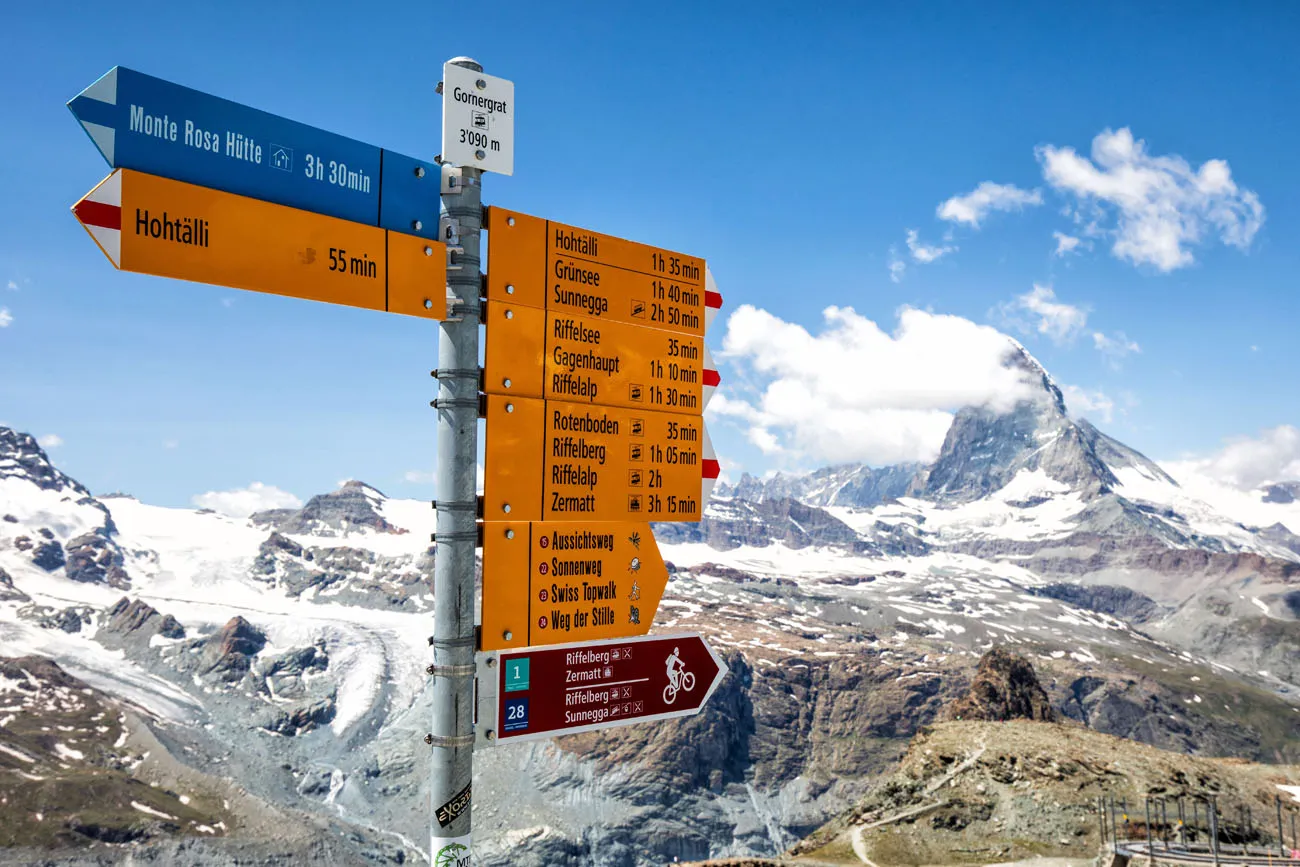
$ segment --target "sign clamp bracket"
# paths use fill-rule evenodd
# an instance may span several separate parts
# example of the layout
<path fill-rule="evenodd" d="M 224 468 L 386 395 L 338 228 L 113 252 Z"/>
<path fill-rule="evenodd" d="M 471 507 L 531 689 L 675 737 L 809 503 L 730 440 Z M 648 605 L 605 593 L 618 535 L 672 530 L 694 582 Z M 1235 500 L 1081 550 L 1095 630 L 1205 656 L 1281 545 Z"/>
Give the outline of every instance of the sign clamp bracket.
<path fill-rule="evenodd" d="M 474 746 L 478 748 L 495 746 L 497 742 L 497 682 L 499 659 L 496 652 L 481 652 L 476 655 L 476 721 Z"/>

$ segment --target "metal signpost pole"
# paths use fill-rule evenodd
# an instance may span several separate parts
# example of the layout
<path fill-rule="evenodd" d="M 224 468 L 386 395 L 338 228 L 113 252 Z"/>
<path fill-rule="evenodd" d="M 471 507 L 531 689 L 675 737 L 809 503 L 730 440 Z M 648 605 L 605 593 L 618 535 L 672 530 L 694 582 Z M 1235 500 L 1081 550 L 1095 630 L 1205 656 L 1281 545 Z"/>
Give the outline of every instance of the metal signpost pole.
<path fill-rule="evenodd" d="M 438 429 L 436 479 L 436 544 L 434 585 L 433 692 L 430 783 L 432 864 L 470 864 L 472 753 L 474 738 L 475 610 L 476 482 L 479 409 L 480 243 L 482 220 L 480 170 L 465 166 L 451 188 L 444 183 L 442 194 L 444 237 L 457 252 L 446 281 L 452 309 L 440 330 L 437 377 Z M 482 66 L 467 58 L 457 58 L 451 62 L 479 73 Z"/>

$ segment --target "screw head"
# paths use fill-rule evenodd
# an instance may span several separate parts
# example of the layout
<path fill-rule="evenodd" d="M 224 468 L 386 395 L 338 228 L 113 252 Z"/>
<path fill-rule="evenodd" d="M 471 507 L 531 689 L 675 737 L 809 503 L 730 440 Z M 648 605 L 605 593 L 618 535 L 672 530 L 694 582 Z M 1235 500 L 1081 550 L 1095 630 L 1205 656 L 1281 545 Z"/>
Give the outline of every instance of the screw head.
<path fill-rule="evenodd" d="M 485 80 L 480 78 L 476 80 L 476 87 L 481 90 L 486 88 L 487 84 Z"/>
<path fill-rule="evenodd" d="M 510 630 L 506 630 L 503 634 L 503 639 L 509 641 L 513 639 L 513 635 Z"/>
<path fill-rule="evenodd" d="M 477 149 L 475 152 L 476 159 L 481 160 L 485 159 L 486 155 L 485 151 L 481 149 Z"/>
<path fill-rule="evenodd" d="M 495 731 L 491 729 L 487 729 L 485 733 L 486 739 L 490 741 L 495 739 Z"/>
<path fill-rule="evenodd" d="M 515 288 L 512 284 L 508 284 L 505 288 L 506 294 L 514 294 Z"/>
<path fill-rule="evenodd" d="M 426 246 L 424 249 L 424 255 L 428 256 L 432 256 L 433 252 L 434 252 L 432 247 Z"/>
<path fill-rule="evenodd" d="M 433 305 L 432 299 L 425 299 L 424 300 L 424 309 L 431 309 Z"/>
<path fill-rule="evenodd" d="M 506 319 L 513 319 L 513 311 L 511 310 L 507 310 L 504 315 Z"/>
<path fill-rule="evenodd" d="M 504 503 L 501 510 L 505 513 L 510 513 L 511 509 L 511 505 L 508 503 Z"/>
<path fill-rule="evenodd" d="M 422 222 L 419 220 L 413 220 L 412 223 L 412 228 L 417 231 L 420 231 L 422 228 Z"/>
<path fill-rule="evenodd" d="M 425 170 L 422 166 L 418 166 L 414 169 L 414 173 L 417 178 L 423 178 L 425 175 Z"/>
<path fill-rule="evenodd" d="M 511 216 L 507 218 L 507 225 L 511 227 L 515 226 L 516 222 L 515 217 Z"/>
<path fill-rule="evenodd" d="M 508 388 L 512 387 L 512 380 L 506 377 L 503 381 L 503 387 Z"/>
<path fill-rule="evenodd" d="M 496 656 L 489 656 L 486 662 L 486 666 L 490 669 L 495 668 L 496 664 Z"/>
<path fill-rule="evenodd" d="M 507 403 L 506 408 L 507 413 L 513 413 L 514 409 L 514 405 L 512 404 L 508 404 Z"/>
<path fill-rule="evenodd" d="M 426 667 L 426 673 L 429 675 L 433 675 L 435 672 L 435 666 L 431 664 Z"/>
<path fill-rule="evenodd" d="M 424 737 L 424 743 L 431 745 L 433 742 L 433 735 L 430 733 Z"/>
<path fill-rule="evenodd" d="M 507 529 L 505 532 L 505 537 L 508 539 L 512 539 L 515 537 L 515 533 L 513 529 Z"/>

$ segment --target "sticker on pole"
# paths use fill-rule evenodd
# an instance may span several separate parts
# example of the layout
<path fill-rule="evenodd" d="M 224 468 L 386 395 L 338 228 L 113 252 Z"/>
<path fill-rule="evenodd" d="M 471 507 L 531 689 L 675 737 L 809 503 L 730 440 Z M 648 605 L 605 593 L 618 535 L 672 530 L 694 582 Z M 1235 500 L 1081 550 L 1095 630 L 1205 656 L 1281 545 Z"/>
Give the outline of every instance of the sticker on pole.
<path fill-rule="evenodd" d="M 453 838 L 439 837 L 432 837 L 431 856 L 431 867 L 472 867 L 473 862 L 472 851 L 471 834 Z"/>
<path fill-rule="evenodd" d="M 508 175 L 513 175 L 514 123 L 514 85 L 512 81 L 478 72 L 449 62 L 443 66 L 443 108 L 442 159 L 453 164 Z"/>

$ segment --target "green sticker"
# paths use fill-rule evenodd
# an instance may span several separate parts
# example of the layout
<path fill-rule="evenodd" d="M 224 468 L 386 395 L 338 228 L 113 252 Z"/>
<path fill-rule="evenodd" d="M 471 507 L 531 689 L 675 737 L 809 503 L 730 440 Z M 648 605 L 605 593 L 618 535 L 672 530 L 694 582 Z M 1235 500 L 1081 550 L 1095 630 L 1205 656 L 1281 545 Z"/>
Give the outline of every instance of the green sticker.
<path fill-rule="evenodd" d="M 528 657 L 509 659 L 505 660 L 505 691 L 510 692 L 529 689 L 529 677 L 530 661 Z"/>

